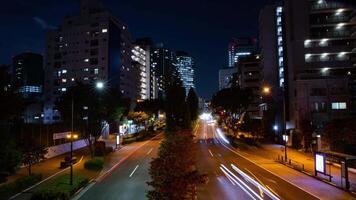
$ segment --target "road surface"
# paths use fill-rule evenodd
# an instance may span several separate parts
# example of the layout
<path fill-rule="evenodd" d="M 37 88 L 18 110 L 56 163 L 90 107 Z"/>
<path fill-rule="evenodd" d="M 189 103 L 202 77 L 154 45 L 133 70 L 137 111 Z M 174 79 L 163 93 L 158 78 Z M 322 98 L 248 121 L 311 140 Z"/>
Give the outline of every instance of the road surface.
<path fill-rule="evenodd" d="M 123 162 L 117 164 L 110 173 L 104 175 L 100 177 L 94 182 L 84 189 L 75 199 L 86 200 L 132 200 L 136 200 L 147 199 L 145 196 L 149 188 L 146 182 L 150 180 L 148 172 L 152 158 L 156 156 L 158 152 L 158 148 L 163 136 L 159 134 L 159 136 L 149 141 L 124 160 Z"/>
<path fill-rule="evenodd" d="M 198 199 L 206 200 L 213 199 L 225 200 L 242 199 L 280 199 L 313 200 L 318 198 L 294 185 L 278 177 L 241 156 L 228 143 L 222 132 L 218 131 L 216 125 L 202 120 L 198 127 L 196 140 L 198 147 L 198 168 L 203 173 L 207 173 L 209 177 L 209 183 L 198 187 Z"/>

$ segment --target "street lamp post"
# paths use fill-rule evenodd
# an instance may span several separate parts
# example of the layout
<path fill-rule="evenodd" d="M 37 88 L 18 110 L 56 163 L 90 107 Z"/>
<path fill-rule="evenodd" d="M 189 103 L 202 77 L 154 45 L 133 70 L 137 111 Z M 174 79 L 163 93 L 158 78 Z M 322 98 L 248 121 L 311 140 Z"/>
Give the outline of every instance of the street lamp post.
<path fill-rule="evenodd" d="M 286 100 L 284 88 L 282 88 L 283 96 L 283 104 L 282 121 L 282 125 L 281 127 L 282 135 L 284 142 L 284 153 L 285 161 L 287 161 L 287 145 L 288 137 L 286 133 L 286 119 L 285 121 L 286 113 Z M 271 92 L 271 88 L 268 86 L 264 86 L 262 89 L 262 93 L 266 94 L 264 95 L 269 95 Z"/>
<path fill-rule="evenodd" d="M 73 140 L 78 138 L 78 135 L 73 133 L 72 131 L 71 133 L 66 136 L 68 140 L 69 138 L 70 142 L 70 185 L 73 185 Z"/>

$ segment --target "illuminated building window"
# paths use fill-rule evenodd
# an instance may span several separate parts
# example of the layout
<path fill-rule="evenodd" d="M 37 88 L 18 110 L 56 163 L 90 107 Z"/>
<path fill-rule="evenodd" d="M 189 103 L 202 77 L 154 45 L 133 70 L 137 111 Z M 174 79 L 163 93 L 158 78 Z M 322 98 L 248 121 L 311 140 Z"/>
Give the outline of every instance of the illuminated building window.
<path fill-rule="evenodd" d="M 108 30 L 105 28 L 106 29 L 102 29 L 102 33 L 107 33 Z"/>
<path fill-rule="evenodd" d="M 332 109 L 335 110 L 342 110 L 347 109 L 347 105 L 346 102 L 332 102 Z"/>

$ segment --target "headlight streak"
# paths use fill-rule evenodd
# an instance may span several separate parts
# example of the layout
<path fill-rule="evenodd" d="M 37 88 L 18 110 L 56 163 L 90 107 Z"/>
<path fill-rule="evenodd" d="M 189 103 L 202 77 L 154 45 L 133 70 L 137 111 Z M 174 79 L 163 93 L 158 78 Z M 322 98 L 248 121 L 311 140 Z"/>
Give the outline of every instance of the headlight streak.
<path fill-rule="evenodd" d="M 240 184 L 234 179 L 233 178 L 227 171 L 226 172 L 224 168 L 220 167 L 220 168 L 225 175 L 229 180 L 234 182 L 235 183 L 246 193 L 253 199 L 255 200 L 257 199 L 253 197 L 255 196 L 253 196 Z"/>
<path fill-rule="evenodd" d="M 219 138 L 221 138 L 225 143 L 229 144 L 229 142 L 222 132 L 220 128 L 217 128 L 216 131 L 218 134 Z"/>
<path fill-rule="evenodd" d="M 220 168 L 225 174 L 228 173 L 234 182 L 247 193 L 254 199 L 255 199 L 251 194 L 251 193 L 256 196 L 259 200 L 263 200 L 263 198 L 262 198 L 253 190 L 245 183 L 233 173 L 226 167 L 222 164 L 220 164 L 221 166 Z M 251 192 L 246 192 L 246 191 L 241 185 L 242 183 L 242 185 L 246 188 Z M 237 181 L 239 181 L 241 184 L 238 183 Z"/>
<path fill-rule="evenodd" d="M 251 183 L 260 189 L 262 189 L 268 196 L 274 200 L 279 200 L 279 199 L 276 195 L 271 192 L 266 188 L 259 183 L 255 180 L 253 179 L 241 170 L 238 168 L 233 164 L 231 164 L 231 167 L 237 172 Z"/>

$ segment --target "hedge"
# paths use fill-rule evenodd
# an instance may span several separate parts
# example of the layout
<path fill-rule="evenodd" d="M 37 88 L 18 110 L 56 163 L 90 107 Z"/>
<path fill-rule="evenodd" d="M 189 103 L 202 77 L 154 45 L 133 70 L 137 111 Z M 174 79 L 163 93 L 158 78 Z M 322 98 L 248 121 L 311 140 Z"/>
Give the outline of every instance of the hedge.
<path fill-rule="evenodd" d="M 1 186 L 0 187 L 0 199 L 7 199 L 14 195 L 35 184 L 42 180 L 42 175 L 40 174 L 33 174 L 29 176 L 22 177 L 18 179 L 13 182 L 5 184 Z"/>
<path fill-rule="evenodd" d="M 103 167 L 104 162 L 104 158 L 102 157 L 94 157 L 93 159 L 89 160 L 88 160 L 84 163 L 84 167 L 87 169 L 92 170 L 98 171 L 96 170 L 101 170 Z"/>

